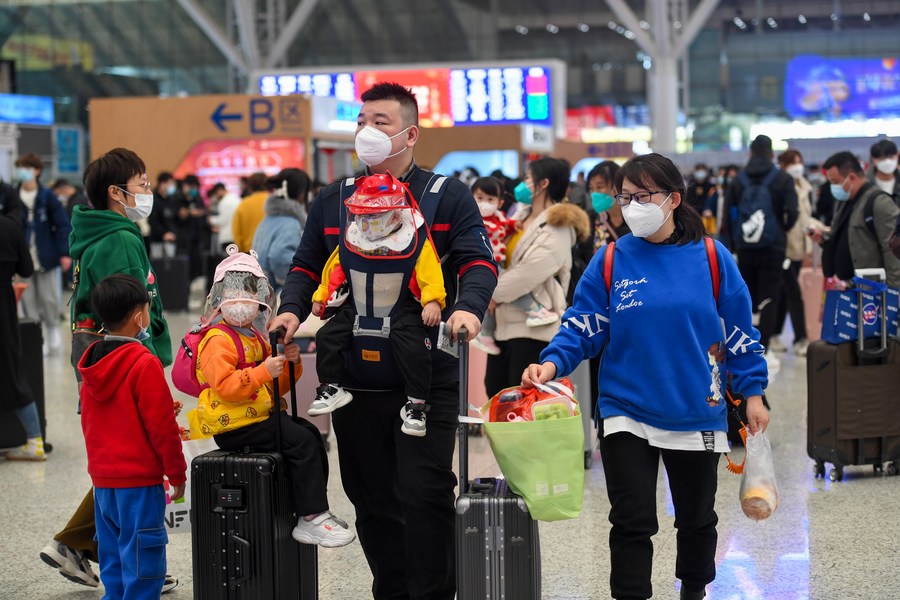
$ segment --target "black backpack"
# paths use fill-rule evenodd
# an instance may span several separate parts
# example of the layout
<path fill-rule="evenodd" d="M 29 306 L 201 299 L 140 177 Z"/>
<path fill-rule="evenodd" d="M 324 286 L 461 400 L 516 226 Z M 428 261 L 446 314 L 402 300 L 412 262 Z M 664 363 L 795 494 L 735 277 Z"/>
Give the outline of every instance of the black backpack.
<path fill-rule="evenodd" d="M 738 205 L 732 208 L 732 239 L 734 247 L 739 250 L 744 249 L 760 249 L 770 247 L 777 241 L 781 224 L 775 213 L 771 191 L 769 186 L 779 174 L 779 170 L 772 168 L 761 181 L 752 181 L 743 170 L 737 177 L 742 185 L 743 189 Z"/>

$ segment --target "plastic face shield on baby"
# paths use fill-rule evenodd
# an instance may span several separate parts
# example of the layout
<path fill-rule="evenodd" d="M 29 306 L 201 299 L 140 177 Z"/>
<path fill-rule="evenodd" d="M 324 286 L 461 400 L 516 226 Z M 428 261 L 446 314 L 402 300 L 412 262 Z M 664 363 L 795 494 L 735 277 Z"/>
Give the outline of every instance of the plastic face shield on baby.
<path fill-rule="evenodd" d="M 230 255 L 218 265 L 216 270 L 213 284 L 208 295 L 202 320 L 203 324 L 215 322 L 220 316 L 225 323 L 237 327 L 253 327 L 259 331 L 265 331 L 274 305 L 274 292 L 258 263 L 255 252 L 251 250 L 249 254 L 238 252 L 236 246 L 232 244 L 225 251 Z"/>
<path fill-rule="evenodd" d="M 353 252 L 367 257 L 390 258 L 404 258 L 410 256 L 418 246 L 418 228 L 424 223 L 424 219 L 416 207 L 405 185 L 387 172 L 356 179 L 356 191 L 345 201 L 347 222 L 345 228 L 344 245 Z"/>

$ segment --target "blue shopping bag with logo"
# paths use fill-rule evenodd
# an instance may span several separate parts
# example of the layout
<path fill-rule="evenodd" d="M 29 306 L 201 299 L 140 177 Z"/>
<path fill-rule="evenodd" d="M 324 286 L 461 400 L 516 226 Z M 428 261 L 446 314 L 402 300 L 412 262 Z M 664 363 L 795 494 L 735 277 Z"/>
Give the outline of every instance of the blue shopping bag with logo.
<path fill-rule="evenodd" d="M 878 282 L 854 276 L 853 281 L 856 287 L 842 291 L 832 290 L 827 292 L 824 306 L 821 338 L 828 343 L 837 344 L 859 340 L 861 328 L 864 338 L 881 338 L 883 323 L 887 337 L 896 337 L 898 333 L 898 316 L 900 316 L 900 292 L 882 282 Z"/>

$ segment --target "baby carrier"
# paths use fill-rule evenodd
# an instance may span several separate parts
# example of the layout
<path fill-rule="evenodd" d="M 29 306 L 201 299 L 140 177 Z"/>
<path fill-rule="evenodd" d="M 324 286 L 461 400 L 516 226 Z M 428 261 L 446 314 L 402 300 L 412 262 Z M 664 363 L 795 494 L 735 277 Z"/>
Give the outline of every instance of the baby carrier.
<path fill-rule="evenodd" d="M 410 289 L 416 262 L 427 240 L 447 178 L 434 174 L 426 186 L 418 204 L 406 185 L 387 175 L 345 180 L 341 185 L 339 258 L 349 285 L 356 314 L 349 352 L 344 355 L 344 387 L 350 389 L 383 391 L 403 388 L 403 382 L 390 346 L 389 338 L 392 322 L 412 306 L 421 307 Z M 373 241 L 365 235 L 368 228 L 388 229 L 399 226 L 393 233 Z M 433 328 L 423 342 L 423 351 L 430 351 L 436 344 L 437 328 Z M 387 214 L 400 214 L 400 221 L 391 222 Z"/>

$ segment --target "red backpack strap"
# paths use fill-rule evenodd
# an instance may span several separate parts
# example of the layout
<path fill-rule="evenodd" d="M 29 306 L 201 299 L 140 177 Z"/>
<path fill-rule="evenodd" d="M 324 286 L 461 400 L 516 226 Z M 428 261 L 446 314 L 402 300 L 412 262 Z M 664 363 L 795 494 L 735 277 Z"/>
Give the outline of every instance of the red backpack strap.
<path fill-rule="evenodd" d="M 243 344 L 240 338 L 240 335 L 229 326 L 220 323 L 212 326 L 212 327 L 228 335 L 231 339 L 238 353 L 238 364 L 246 364 L 246 359 Z M 265 355 L 265 345 L 263 345 L 263 352 Z"/>
<path fill-rule="evenodd" d="M 268 343 L 259 331 L 253 328 L 254 335 L 259 342 L 261 346 L 262 351 L 263 361 L 270 355 L 270 350 L 268 350 Z"/>
<path fill-rule="evenodd" d="M 708 236 L 704 238 L 712 283 L 713 295 L 718 306 L 720 283 L 720 274 L 716 249 L 715 242 L 712 237 Z"/>
<path fill-rule="evenodd" d="M 612 282 L 612 276 L 613 260 L 615 248 L 615 242 L 610 242 L 606 247 L 604 256 L 603 275 L 608 295 L 610 293 Z"/>

